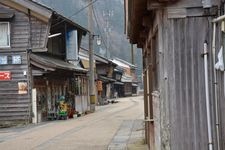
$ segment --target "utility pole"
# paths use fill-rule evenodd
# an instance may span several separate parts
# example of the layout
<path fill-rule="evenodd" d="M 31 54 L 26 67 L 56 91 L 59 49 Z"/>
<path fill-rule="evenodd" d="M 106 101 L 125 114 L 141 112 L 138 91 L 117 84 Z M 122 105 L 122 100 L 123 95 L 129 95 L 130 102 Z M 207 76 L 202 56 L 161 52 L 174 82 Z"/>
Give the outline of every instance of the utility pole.
<path fill-rule="evenodd" d="M 103 15 L 105 22 L 105 26 L 104 30 L 106 33 L 107 46 L 106 51 L 106 58 L 109 58 L 110 57 L 109 53 L 110 55 L 109 51 L 110 47 L 110 34 L 111 30 L 110 23 L 110 17 L 114 16 L 113 15 L 113 10 L 106 10 L 108 11 L 103 11 Z"/>
<path fill-rule="evenodd" d="M 134 47 L 132 43 L 131 46 L 131 63 L 134 64 Z"/>
<path fill-rule="evenodd" d="M 92 0 L 89 0 L 89 4 L 92 4 L 89 6 L 88 13 L 88 21 L 89 37 L 89 86 L 90 102 L 90 109 L 93 113 L 95 111 L 96 99 L 95 93 L 95 89 L 94 72 L 94 59 L 93 54 L 94 56 L 93 47 L 93 37 L 94 39 L 93 32 L 93 13 L 92 15 L 93 9 Z"/>

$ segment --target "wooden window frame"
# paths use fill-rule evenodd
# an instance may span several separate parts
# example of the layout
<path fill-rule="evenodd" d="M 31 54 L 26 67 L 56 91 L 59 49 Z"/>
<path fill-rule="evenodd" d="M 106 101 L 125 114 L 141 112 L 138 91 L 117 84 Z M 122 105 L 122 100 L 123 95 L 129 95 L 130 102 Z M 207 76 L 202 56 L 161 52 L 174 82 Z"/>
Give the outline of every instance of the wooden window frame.
<path fill-rule="evenodd" d="M 0 45 L 0 48 L 10 48 L 11 47 L 11 43 L 10 32 L 10 22 L 6 21 L 0 21 L 1 24 L 7 23 L 8 27 L 8 32 L 7 37 L 8 35 L 9 44 L 7 45 Z"/>

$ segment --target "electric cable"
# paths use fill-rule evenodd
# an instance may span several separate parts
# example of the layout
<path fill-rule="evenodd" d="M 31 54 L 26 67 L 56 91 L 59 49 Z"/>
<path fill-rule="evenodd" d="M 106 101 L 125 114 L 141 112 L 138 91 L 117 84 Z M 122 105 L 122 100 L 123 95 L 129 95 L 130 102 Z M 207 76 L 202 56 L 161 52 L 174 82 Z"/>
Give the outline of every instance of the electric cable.
<path fill-rule="evenodd" d="M 96 20 L 97 27 L 101 35 L 102 38 L 103 36 L 103 35 L 100 29 L 100 25 L 98 23 L 98 19 L 99 21 L 97 14 L 96 16 L 95 7 L 93 7 L 93 11 L 95 22 Z M 111 42 L 110 44 L 109 42 L 109 46 L 108 48 L 105 40 L 105 39 L 103 39 L 103 43 L 106 49 L 109 49 L 110 46 L 112 48 Z M 110 35 L 111 34 L 108 34 L 108 38 L 112 39 Z M 104 36 L 105 37 L 106 37 L 105 33 L 103 30 Z M 94 6 L 94 5 L 93 4 L 93 6 Z M 108 40 L 108 39 L 107 38 L 107 40 Z"/>
<path fill-rule="evenodd" d="M 68 17 L 66 18 L 72 19 L 70 18 L 78 14 L 85 9 L 91 5 L 98 1 L 99 0 L 94 0 L 96 1 L 93 1 L 80 9 Z M 59 22 L 51 26 L 53 27 L 59 24 L 60 24 L 66 20 L 67 19 L 64 19 Z"/>
<path fill-rule="evenodd" d="M 95 12 L 95 8 L 93 6 L 93 12 L 95 21 L 97 25 L 97 27 L 99 31 L 101 38 L 106 49 L 107 49 L 107 47 L 104 37 L 103 39 L 103 35 L 100 29 L 100 25 L 98 24 L 98 20 Z"/>

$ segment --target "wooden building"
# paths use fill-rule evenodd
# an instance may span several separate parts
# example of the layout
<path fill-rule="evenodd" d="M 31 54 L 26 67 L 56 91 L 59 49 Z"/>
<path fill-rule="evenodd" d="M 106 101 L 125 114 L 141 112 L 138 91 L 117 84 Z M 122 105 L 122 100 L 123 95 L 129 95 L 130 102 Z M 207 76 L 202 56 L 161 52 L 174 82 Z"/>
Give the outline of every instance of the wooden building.
<path fill-rule="evenodd" d="M 88 32 L 87 30 L 63 16 L 52 10 L 33 1 L 27 0 L 1 0 L 0 4 L 0 83 L 0 124 L 7 124 L 30 123 L 33 115 L 38 115 L 34 112 L 41 111 L 41 116 L 46 116 L 49 110 L 54 109 L 56 101 L 58 100 L 60 96 L 64 96 L 74 102 L 75 86 L 80 77 L 81 77 L 87 80 L 87 70 L 80 67 L 77 62 L 78 52 L 82 36 Z M 87 90 L 82 90 L 87 94 Z M 34 106 L 36 100 L 37 107 Z"/>
<path fill-rule="evenodd" d="M 114 97 L 113 83 L 116 81 L 113 77 L 113 73 L 116 66 L 116 64 L 111 61 L 112 60 L 103 57 L 97 54 L 95 54 L 94 57 L 95 67 L 95 71 L 96 91 L 96 95 L 98 95 L 98 103 L 100 104 L 104 104 L 108 101 L 106 100 Z M 83 66 L 87 69 L 89 68 L 89 63 L 88 50 L 86 50 L 83 48 L 81 48 L 79 53 L 81 62 L 82 62 Z"/>
<path fill-rule="evenodd" d="M 118 66 L 114 69 L 113 75 L 113 79 L 117 80 L 112 84 L 114 84 L 113 86 L 113 90 L 115 94 L 115 97 L 123 97 L 124 95 L 124 83 L 121 82 L 121 80 L 123 73 L 123 69 Z"/>
<path fill-rule="evenodd" d="M 220 48 L 224 43 L 224 22 L 219 22 L 213 27 L 213 22 L 224 19 L 224 17 L 214 20 L 220 14 L 224 14 L 224 1 L 216 0 L 125 0 L 125 7 L 126 33 L 131 43 L 136 45 L 143 50 L 143 54 L 144 94 L 145 125 L 146 137 L 146 142 L 148 143 L 150 150 L 204 150 L 209 149 L 220 150 L 225 149 L 225 121 L 224 116 L 225 112 L 224 71 L 215 71 L 215 53 L 217 55 Z"/>
<path fill-rule="evenodd" d="M 117 70 L 121 70 L 122 70 L 122 75 L 119 81 L 120 82 L 115 82 L 115 88 L 117 88 L 117 91 L 116 89 L 115 89 L 119 95 L 120 96 L 132 96 L 132 94 L 137 94 L 132 92 L 136 92 L 137 85 L 136 82 L 137 84 L 136 72 L 135 74 L 136 66 L 132 64 L 131 64 L 128 62 L 118 58 L 114 58 L 112 61 L 116 64 L 117 64 Z M 119 88 L 121 90 L 119 91 L 118 91 Z M 114 73 L 119 72 L 117 71 Z"/>

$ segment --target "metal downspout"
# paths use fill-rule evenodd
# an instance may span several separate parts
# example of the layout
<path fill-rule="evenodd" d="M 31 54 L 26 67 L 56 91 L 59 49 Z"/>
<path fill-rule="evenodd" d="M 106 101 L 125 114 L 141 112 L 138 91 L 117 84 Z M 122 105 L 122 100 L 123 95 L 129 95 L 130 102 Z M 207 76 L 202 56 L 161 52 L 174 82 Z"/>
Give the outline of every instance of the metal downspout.
<path fill-rule="evenodd" d="M 204 65 L 205 81 L 205 89 L 206 99 L 206 103 L 207 119 L 207 123 L 208 139 L 208 146 L 209 150 L 213 150 L 212 136 L 211 117 L 210 109 L 209 94 L 209 90 L 208 75 L 208 57 L 207 44 L 205 41 L 204 46 Z"/>

